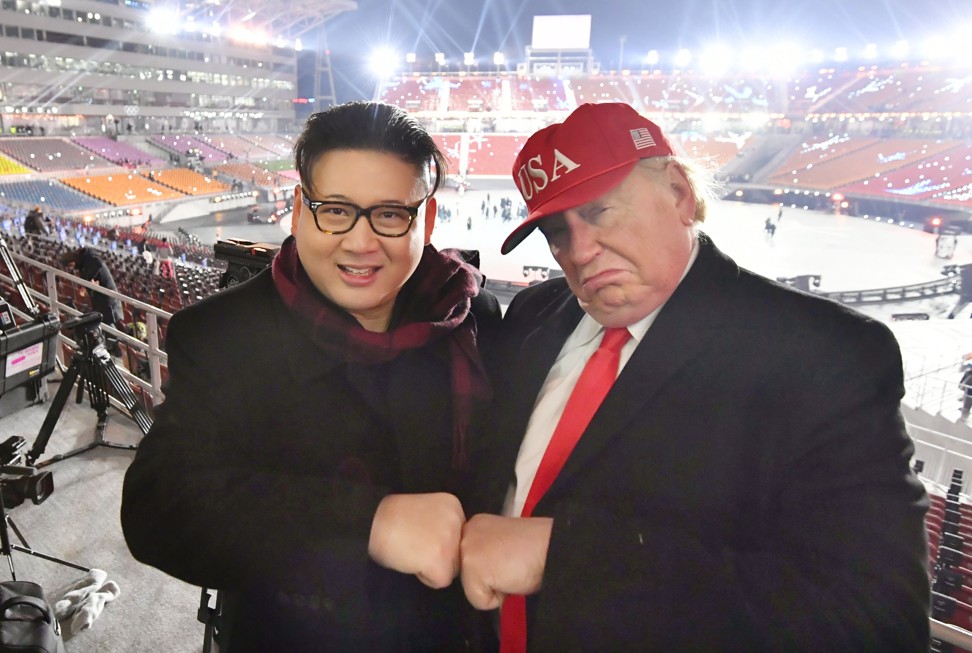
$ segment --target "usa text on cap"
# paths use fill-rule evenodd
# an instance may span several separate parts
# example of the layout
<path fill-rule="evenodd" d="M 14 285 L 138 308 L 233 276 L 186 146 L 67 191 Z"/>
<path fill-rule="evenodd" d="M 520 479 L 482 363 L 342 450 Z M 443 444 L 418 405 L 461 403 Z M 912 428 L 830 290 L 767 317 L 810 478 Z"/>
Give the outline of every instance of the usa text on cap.
<path fill-rule="evenodd" d="M 584 204 L 604 194 L 623 180 L 640 159 L 674 155 L 674 149 L 659 127 L 625 103 L 582 104 L 563 121 L 540 130 L 530 137 L 516 158 L 512 174 L 528 210 L 528 218 L 510 234 L 501 247 L 501 252 L 506 255 L 534 230 L 541 218 Z"/>

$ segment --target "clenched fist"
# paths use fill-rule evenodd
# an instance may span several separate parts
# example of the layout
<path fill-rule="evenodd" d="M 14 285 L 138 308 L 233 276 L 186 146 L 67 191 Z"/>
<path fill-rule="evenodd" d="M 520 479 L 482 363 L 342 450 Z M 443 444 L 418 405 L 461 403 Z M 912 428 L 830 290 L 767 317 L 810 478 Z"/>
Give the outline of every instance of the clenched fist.
<path fill-rule="evenodd" d="M 535 517 L 531 518 L 511 518 L 485 514 L 479 514 L 472 517 L 464 526 L 461 544 L 462 560 L 462 581 L 466 597 L 474 607 L 485 610 L 498 608 L 507 594 L 528 595 L 540 591 L 553 524 L 552 518 Z"/>
<path fill-rule="evenodd" d="M 374 517 L 369 542 L 369 554 L 376 563 L 402 573 L 413 574 L 424 584 L 433 588 L 448 587 L 459 572 L 459 545 L 465 516 L 460 501 L 454 495 L 446 493 L 428 493 L 424 494 L 395 494 L 386 496 L 380 503 Z"/>

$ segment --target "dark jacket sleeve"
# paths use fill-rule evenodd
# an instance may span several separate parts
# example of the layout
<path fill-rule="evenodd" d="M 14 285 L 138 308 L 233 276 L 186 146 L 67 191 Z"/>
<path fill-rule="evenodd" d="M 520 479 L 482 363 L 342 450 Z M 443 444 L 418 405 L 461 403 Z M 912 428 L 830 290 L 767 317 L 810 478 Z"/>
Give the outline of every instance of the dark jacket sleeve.
<path fill-rule="evenodd" d="M 167 345 L 170 378 L 151 430 L 142 441 L 124 482 L 121 518 L 125 538 L 135 558 L 192 584 L 230 589 L 256 589 L 257 584 L 333 592 L 354 591 L 368 561 L 367 546 L 373 514 L 387 489 L 334 471 L 335 463 L 328 460 L 328 432 L 354 424 L 355 415 L 329 419 L 313 413 L 315 392 L 321 389 L 283 374 L 284 361 L 268 360 L 258 345 L 285 336 L 265 320 L 257 320 L 259 332 L 246 335 L 246 317 L 260 301 L 251 298 L 246 302 L 220 302 L 202 320 L 195 311 L 180 311 L 170 322 Z M 233 344 L 234 337 L 250 344 L 242 348 Z"/>

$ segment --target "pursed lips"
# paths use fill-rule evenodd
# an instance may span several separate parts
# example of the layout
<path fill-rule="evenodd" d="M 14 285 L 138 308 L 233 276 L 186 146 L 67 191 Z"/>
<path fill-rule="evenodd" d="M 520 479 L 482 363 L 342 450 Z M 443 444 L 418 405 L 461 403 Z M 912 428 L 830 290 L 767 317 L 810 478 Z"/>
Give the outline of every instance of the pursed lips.
<path fill-rule="evenodd" d="M 617 278 L 624 272 L 619 269 L 608 269 L 583 278 L 581 284 L 584 289 L 589 292 L 595 292 L 600 289 L 617 281 Z"/>

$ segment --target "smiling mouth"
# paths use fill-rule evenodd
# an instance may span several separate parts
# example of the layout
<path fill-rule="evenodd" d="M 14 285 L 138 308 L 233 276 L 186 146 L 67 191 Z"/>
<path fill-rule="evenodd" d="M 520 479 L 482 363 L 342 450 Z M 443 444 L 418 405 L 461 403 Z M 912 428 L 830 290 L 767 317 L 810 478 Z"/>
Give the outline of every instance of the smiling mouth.
<path fill-rule="evenodd" d="M 376 267 L 355 267 L 343 265 L 338 265 L 338 268 L 343 272 L 352 276 L 367 276 L 376 272 L 380 268 Z"/>

